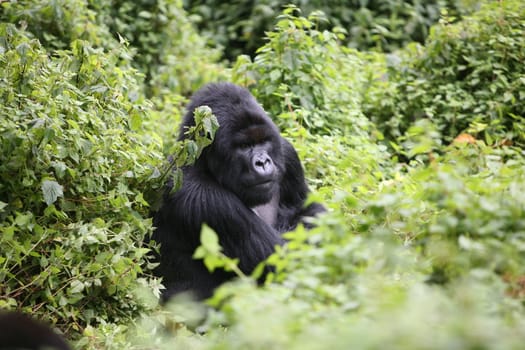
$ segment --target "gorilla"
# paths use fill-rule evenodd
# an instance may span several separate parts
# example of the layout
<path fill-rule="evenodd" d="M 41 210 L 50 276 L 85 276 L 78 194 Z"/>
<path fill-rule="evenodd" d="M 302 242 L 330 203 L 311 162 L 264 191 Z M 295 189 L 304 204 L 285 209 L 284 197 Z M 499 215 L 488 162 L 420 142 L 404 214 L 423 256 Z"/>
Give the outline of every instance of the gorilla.
<path fill-rule="evenodd" d="M 47 350 L 70 350 L 69 346 L 64 339 L 45 324 L 35 320 L 22 313 L 10 311 L 9 312 L 0 310 L 0 349 L 4 349 Z"/>
<path fill-rule="evenodd" d="M 194 94 L 190 101 L 180 129 L 179 140 L 186 139 L 185 129 L 195 125 L 194 111 L 198 106 L 206 105 L 211 108 L 220 125 L 212 144 L 205 148 L 195 163 L 182 169 L 183 177 L 182 187 L 174 193 L 168 183 L 161 207 L 154 217 L 155 230 L 151 238 L 160 244 L 160 263 L 156 273 L 163 278 L 166 289 L 163 299 L 180 292 L 191 291 L 199 300 L 211 296 L 215 288 L 232 277 L 232 273 L 221 270 L 209 272 L 201 260 L 193 260 L 192 255 L 200 243 L 201 226 L 205 223 L 217 233 L 224 254 L 231 258 L 237 258 L 240 270 L 249 275 L 256 266 L 274 252 L 275 246 L 284 244 L 282 233 L 293 229 L 300 223 L 310 228 L 309 219 L 326 210 L 320 203 L 312 203 L 305 207 L 305 201 L 309 191 L 305 179 L 301 163 L 293 146 L 279 134 L 279 130 L 248 90 L 230 83 L 214 83 L 206 86 Z"/>

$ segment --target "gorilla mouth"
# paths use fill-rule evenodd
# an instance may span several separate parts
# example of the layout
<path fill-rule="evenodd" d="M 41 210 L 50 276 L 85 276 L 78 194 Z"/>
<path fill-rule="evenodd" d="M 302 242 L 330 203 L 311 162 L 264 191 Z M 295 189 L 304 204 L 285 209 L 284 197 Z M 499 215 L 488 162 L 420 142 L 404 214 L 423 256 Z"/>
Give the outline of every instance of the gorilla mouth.
<path fill-rule="evenodd" d="M 273 183 L 275 181 L 272 179 L 265 179 L 265 180 L 257 182 L 251 184 L 250 187 L 255 187 L 269 185 Z"/>
<path fill-rule="evenodd" d="M 272 189 L 275 183 L 273 179 L 265 179 L 267 180 L 256 182 L 254 182 L 248 185 L 247 187 L 257 191 L 268 191 Z"/>

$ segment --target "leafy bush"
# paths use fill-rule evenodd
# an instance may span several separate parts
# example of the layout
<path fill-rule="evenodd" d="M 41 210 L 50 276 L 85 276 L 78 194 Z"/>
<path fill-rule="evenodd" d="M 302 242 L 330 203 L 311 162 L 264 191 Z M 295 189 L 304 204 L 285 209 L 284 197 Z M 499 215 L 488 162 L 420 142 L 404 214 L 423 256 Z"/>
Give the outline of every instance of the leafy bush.
<path fill-rule="evenodd" d="M 496 142 L 512 142 L 521 147 L 525 146 L 524 111 L 525 65 L 525 30 L 523 23 L 525 16 L 525 5 L 520 1 L 506 1 L 484 5 L 480 11 L 455 24 L 450 24 L 445 16 L 442 23 L 433 28 L 432 33 L 424 47 L 409 47 L 401 57 L 401 62 L 394 61 L 389 72 L 392 86 L 367 101 L 366 114 L 370 116 L 389 138 L 394 139 L 404 134 L 414 123 L 423 118 L 428 118 L 441 134 L 444 141 L 448 143 L 463 131 L 492 144 Z"/>
<path fill-rule="evenodd" d="M 525 249 L 525 221 L 523 217 L 525 202 L 522 195 L 525 177 L 525 160 L 521 151 L 510 148 L 495 149 L 480 142 L 475 145 L 454 145 L 445 149 L 443 156 L 436 156 L 429 167 L 409 168 L 409 173 L 402 180 L 391 183 L 381 198 L 367 203 L 374 218 L 370 221 L 374 230 L 381 230 L 387 227 L 405 242 L 421 249 L 421 254 L 432 262 L 427 281 L 435 283 L 444 283 L 469 274 L 489 276 L 493 274 L 504 280 L 514 281 L 525 273 L 525 269 L 521 263 Z"/>
<path fill-rule="evenodd" d="M 96 11 L 99 24 L 107 26 L 112 34 L 122 36 L 128 41 L 136 53 L 134 60 L 135 67 L 145 74 L 148 96 L 169 95 L 175 93 L 186 95 L 194 91 L 204 83 L 215 80 L 222 76 L 221 69 L 216 63 L 219 57 L 220 52 L 207 46 L 205 41 L 197 32 L 182 7 L 181 0 L 166 0 L 158 2 L 149 0 L 132 1 L 126 0 L 114 0 L 109 2 L 102 0 L 87 0 Z"/>
<path fill-rule="evenodd" d="M 90 7 L 86 0 L 54 0 L 56 1 L 45 0 L 36 2 L 31 0 L 22 0 L 18 1 L 1 2 L 2 10 L 0 14 L 1 22 L 11 23 L 20 25 L 29 32 L 33 34 L 45 48 L 52 50 L 57 49 L 68 49 L 73 41 L 79 39 L 87 41 L 94 47 L 103 46 L 109 49 L 116 45 L 111 36 L 105 27 L 94 25 L 94 20 L 97 14 Z"/>
<path fill-rule="evenodd" d="M 154 184 L 155 168 L 162 162 L 161 141 L 152 135 L 146 138 L 137 133 L 146 114 L 134 71 L 119 66 L 120 59 L 127 54 L 124 47 L 115 48 L 111 54 L 93 48 L 86 41 L 73 41 L 71 51 L 55 51 L 52 59 L 37 41 L 11 25 L 1 24 L 0 30 L 0 94 L 2 101 L 0 112 L 0 174 L 3 180 L 0 185 L 0 260 L 3 267 L 0 271 L 0 307 L 20 308 L 54 323 L 73 338 L 91 325 L 129 321 L 149 305 L 134 296 L 134 290 L 143 287 L 158 290 L 159 282 L 140 277 L 147 266 L 146 249 L 143 245 L 144 238 L 151 230 L 148 207 L 142 192 Z"/>
<path fill-rule="evenodd" d="M 115 0 L 111 1 L 91 0 L 75 0 L 41 1 L 36 4 L 32 1 L 22 1 L 2 3 L 4 10 L 0 17 L 4 21 L 10 23 L 21 23 L 48 49 L 67 49 L 75 39 L 87 40 L 94 47 L 101 47 L 109 51 L 119 45 L 119 41 L 126 40 L 130 46 L 128 54 L 133 64 L 144 76 L 147 97 L 160 97 L 155 102 L 163 106 L 162 100 L 167 99 L 170 104 L 170 94 L 189 94 L 204 83 L 218 78 L 222 73 L 216 62 L 220 53 L 216 50 L 208 47 L 205 41 L 198 34 L 182 8 L 179 0 L 167 0 L 160 2 Z"/>
<path fill-rule="evenodd" d="M 297 0 L 293 1 L 273 0 L 239 1 L 232 3 L 214 0 L 186 0 L 183 5 L 196 19 L 201 32 L 223 47 L 225 56 L 232 61 L 240 54 L 255 55 L 257 49 L 265 43 L 265 33 L 273 28 L 274 20 L 285 5 L 292 4 L 301 9 L 306 17 L 317 11 L 324 12 L 332 25 L 342 28 L 349 35 L 342 41 L 348 46 L 362 50 L 375 49 L 382 51 L 392 51 L 412 41 L 424 42 L 430 26 L 438 20 L 441 8 L 447 8 L 456 15 L 467 13 L 477 6 L 477 2 L 469 0 L 457 1 L 440 0 L 426 1 L 401 1 L 397 0 L 381 1 L 343 1 L 339 0 L 323 1 Z M 328 27 L 326 22 L 323 27 Z"/>
<path fill-rule="evenodd" d="M 297 8 L 291 6 L 283 12 L 274 32 L 268 32 L 269 42 L 258 50 L 258 54 L 252 62 L 247 56 L 240 56 L 233 70 L 233 79 L 244 85 L 251 85 L 252 90 L 258 100 L 284 129 L 295 128 L 299 124 L 316 133 L 345 132 L 361 134 L 370 125 L 360 112 L 360 88 L 365 85 L 367 77 L 359 72 L 365 63 L 361 56 L 338 45 L 337 37 L 341 33 L 317 30 L 316 23 L 323 20 L 322 14 L 314 13 L 308 18 L 297 16 Z M 355 81 L 356 85 L 347 84 L 349 80 Z M 339 125 L 334 131 L 333 125 Z"/>

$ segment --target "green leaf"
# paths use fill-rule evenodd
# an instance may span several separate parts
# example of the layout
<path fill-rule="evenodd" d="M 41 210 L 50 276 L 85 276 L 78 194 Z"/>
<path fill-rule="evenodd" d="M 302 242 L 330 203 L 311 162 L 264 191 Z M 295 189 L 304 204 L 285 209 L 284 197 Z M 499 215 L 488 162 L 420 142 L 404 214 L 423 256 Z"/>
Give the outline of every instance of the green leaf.
<path fill-rule="evenodd" d="M 74 294 L 82 292 L 84 289 L 84 283 L 78 280 L 73 280 L 71 283 L 70 288 L 69 290 L 70 294 Z"/>
<path fill-rule="evenodd" d="M 214 230 L 213 230 L 208 226 L 205 223 L 202 227 L 201 234 L 201 238 L 200 236 L 202 246 L 210 253 L 215 254 L 219 253 L 221 250 L 221 246 L 220 248 L 218 237 Z"/>
<path fill-rule="evenodd" d="M 41 187 L 46 204 L 49 205 L 55 202 L 58 198 L 59 197 L 63 197 L 63 186 L 62 186 L 55 181 L 45 180 L 44 180 Z"/>
<path fill-rule="evenodd" d="M 18 226 L 22 227 L 26 227 L 31 221 L 33 217 L 32 213 L 22 214 L 19 213 L 16 217 L 15 222 Z"/>
<path fill-rule="evenodd" d="M 135 113 L 131 115 L 130 124 L 131 129 L 135 131 L 140 130 L 142 123 L 142 116 L 137 113 Z"/>

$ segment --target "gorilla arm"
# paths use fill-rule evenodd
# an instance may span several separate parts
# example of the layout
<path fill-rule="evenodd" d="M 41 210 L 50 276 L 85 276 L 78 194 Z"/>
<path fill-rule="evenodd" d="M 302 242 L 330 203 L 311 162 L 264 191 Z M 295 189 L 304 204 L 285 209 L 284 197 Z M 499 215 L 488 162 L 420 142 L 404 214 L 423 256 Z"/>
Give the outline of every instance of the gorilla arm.
<path fill-rule="evenodd" d="M 285 161 L 285 171 L 280 186 L 280 201 L 278 217 L 278 222 L 288 224 L 288 226 L 279 228 L 279 231 L 282 232 L 294 229 L 299 223 L 303 223 L 308 229 L 313 226 L 303 219 L 309 217 L 314 217 L 318 214 L 326 211 L 325 207 L 318 203 L 312 203 L 305 207 L 302 206 L 307 197 L 309 192 L 304 175 L 303 169 L 297 153 L 291 144 L 286 139 L 282 138 L 281 144 Z"/>

